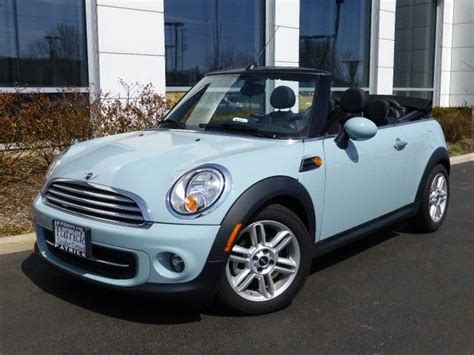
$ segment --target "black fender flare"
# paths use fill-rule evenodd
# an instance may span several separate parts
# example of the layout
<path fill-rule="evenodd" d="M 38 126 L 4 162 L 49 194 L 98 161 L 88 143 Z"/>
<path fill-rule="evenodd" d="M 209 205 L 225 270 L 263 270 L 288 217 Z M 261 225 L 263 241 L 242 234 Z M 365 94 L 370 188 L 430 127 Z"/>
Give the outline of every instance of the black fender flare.
<path fill-rule="evenodd" d="M 290 197 L 297 200 L 303 207 L 306 218 L 310 237 L 315 235 L 316 222 L 314 206 L 310 195 L 304 186 L 296 179 L 285 176 L 275 176 L 260 181 L 251 186 L 239 196 L 227 213 L 222 222 L 208 257 L 208 261 L 215 261 L 227 259 L 228 255 L 224 250 L 227 241 L 235 225 L 241 223 L 245 226 L 256 213 L 272 200 L 278 198 Z"/>
<path fill-rule="evenodd" d="M 419 184 L 416 195 L 415 199 L 415 203 L 420 203 L 422 195 L 424 186 L 431 172 L 436 165 L 441 163 L 445 166 L 449 176 L 450 170 L 450 161 L 448 152 L 445 147 L 438 147 L 432 154 L 426 166 Z"/>

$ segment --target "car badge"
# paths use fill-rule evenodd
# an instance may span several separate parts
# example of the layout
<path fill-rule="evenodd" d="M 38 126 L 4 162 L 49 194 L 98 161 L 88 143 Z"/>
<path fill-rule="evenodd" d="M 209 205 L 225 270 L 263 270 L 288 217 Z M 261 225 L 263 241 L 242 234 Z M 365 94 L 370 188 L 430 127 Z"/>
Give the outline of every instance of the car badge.
<path fill-rule="evenodd" d="M 91 172 L 90 172 L 86 174 L 85 177 L 86 180 L 90 180 L 95 178 L 98 176 L 96 175 L 95 175 Z"/>

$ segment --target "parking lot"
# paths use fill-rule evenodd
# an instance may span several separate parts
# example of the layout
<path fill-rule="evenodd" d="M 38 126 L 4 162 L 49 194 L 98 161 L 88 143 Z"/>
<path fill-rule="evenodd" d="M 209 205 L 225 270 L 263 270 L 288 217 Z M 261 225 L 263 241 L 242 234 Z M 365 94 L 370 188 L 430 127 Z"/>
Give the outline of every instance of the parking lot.
<path fill-rule="evenodd" d="M 451 174 L 451 200 L 447 220 L 437 233 L 421 235 L 412 234 L 407 226 L 403 224 L 368 237 L 314 261 L 311 273 L 304 288 L 292 305 L 277 313 L 253 317 L 237 317 L 226 313 L 216 305 L 200 311 L 191 307 L 120 294 L 75 280 L 47 266 L 32 252 L 24 252 L 0 256 L 0 354 L 62 352 L 176 352 L 180 353 L 225 352 L 277 352 L 281 353 L 310 352 L 400 352 L 473 353 L 474 346 L 474 162 L 453 166 Z"/>

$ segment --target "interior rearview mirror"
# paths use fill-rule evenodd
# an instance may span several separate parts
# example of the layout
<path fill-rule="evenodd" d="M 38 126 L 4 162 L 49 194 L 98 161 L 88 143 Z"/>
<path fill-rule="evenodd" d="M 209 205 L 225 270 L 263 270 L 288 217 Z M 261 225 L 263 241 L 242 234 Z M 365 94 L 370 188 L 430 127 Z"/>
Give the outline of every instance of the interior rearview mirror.
<path fill-rule="evenodd" d="M 367 140 L 375 136 L 377 132 L 377 127 L 375 123 L 368 119 L 363 117 L 353 117 L 346 122 L 341 132 L 336 136 L 335 141 L 338 147 L 342 149 L 346 149 L 348 145 L 349 139 L 356 141 L 362 141 Z"/>

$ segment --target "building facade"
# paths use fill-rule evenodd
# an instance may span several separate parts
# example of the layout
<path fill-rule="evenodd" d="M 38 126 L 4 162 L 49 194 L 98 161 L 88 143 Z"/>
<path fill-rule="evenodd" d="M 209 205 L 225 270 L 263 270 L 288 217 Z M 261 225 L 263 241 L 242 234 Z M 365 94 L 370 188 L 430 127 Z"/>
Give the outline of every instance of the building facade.
<path fill-rule="evenodd" d="M 65 88 L 87 92 L 108 92 L 117 97 L 124 94 L 120 79 L 128 83 L 153 84 L 159 93 L 184 92 L 211 70 L 245 66 L 255 61 L 262 65 L 317 67 L 331 71 L 334 76 L 334 90 L 341 91 L 352 86 L 358 86 L 372 93 L 416 96 L 432 99 L 435 105 L 446 106 L 474 105 L 474 0 L 469 0 L 0 0 L 0 91 L 31 90 L 50 92 Z"/>

